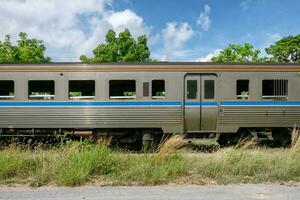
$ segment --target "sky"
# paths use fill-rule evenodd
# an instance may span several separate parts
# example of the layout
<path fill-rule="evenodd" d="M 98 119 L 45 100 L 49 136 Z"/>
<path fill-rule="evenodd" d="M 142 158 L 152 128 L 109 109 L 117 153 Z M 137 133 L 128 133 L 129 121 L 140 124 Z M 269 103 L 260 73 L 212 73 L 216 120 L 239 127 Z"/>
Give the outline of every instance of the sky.
<path fill-rule="evenodd" d="M 0 0 L 0 40 L 3 40 L 5 35 L 10 34 L 13 41 L 17 40 L 18 32 L 26 32 L 31 37 L 43 40 L 47 48 L 46 54 L 56 62 L 65 62 L 78 61 L 81 54 L 90 56 L 97 45 L 105 41 L 105 34 L 110 28 L 118 33 L 127 27 L 135 38 L 143 34 L 147 35 L 152 59 L 164 61 L 209 61 L 212 56 L 216 55 L 230 43 L 238 44 L 249 43 L 264 53 L 264 49 L 271 44 L 285 36 L 300 34 L 300 0 L 177 0 Z"/>

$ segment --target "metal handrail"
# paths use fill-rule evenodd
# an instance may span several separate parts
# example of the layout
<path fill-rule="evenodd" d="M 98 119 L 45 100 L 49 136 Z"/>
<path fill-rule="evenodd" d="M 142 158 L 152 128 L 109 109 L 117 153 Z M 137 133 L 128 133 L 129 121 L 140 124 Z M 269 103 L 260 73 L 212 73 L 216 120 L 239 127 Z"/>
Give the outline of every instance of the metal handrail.
<path fill-rule="evenodd" d="M 0 99 L 11 99 L 15 98 L 15 96 L 0 96 Z"/>
<path fill-rule="evenodd" d="M 134 96 L 111 96 L 108 98 L 113 99 L 135 99 L 136 97 L 136 95 L 132 95 Z"/>
<path fill-rule="evenodd" d="M 30 98 L 36 98 L 49 97 L 53 97 L 56 95 L 29 95 Z"/>
<path fill-rule="evenodd" d="M 96 97 L 94 96 L 71 96 L 70 99 L 93 99 Z"/>

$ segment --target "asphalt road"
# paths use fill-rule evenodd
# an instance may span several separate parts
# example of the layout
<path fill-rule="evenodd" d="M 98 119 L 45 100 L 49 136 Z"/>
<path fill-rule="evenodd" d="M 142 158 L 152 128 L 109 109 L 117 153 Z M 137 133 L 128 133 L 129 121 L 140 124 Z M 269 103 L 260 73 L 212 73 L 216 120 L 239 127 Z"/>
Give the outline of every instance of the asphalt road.
<path fill-rule="evenodd" d="M 201 186 L 165 186 L 143 187 L 102 187 L 88 186 L 71 188 L 63 187 L 45 187 L 34 189 L 26 187 L 0 187 L 0 199 L 11 200 L 9 199 L 25 200 L 29 199 L 50 200 L 64 199 L 65 200 L 99 199 L 116 200 L 156 200 L 160 199 L 165 200 L 219 200 L 251 200 L 255 199 L 286 200 L 296 200 L 300 199 L 300 186 L 290 186 L 270 184 L 244 184 L 242 185 L 223 185 L 219 186 L 215 185 Z"/>

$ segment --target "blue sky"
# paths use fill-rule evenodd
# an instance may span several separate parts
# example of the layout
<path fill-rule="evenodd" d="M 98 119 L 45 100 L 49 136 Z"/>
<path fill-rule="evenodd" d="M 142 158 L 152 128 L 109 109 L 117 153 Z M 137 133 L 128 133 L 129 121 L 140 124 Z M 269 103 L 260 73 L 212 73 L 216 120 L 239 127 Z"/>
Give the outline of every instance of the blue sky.
<path fill-rule="evenodd" d="M 149 44 L 152 53 L 151 57 L 158 60 L 177 61 L 207 61 L 212 56 L 216 54 L 230 43 L 250 43 L 261 50 L 283 37 L 300 33 L 300 1 L 296 0 L 187 0 L 78 0 L 9 0 L 0 0 L 0 36 L 2 40 L 6 34 L 11 34 L 15 40 L 18 32 L 25 31 L 32 37 L 43 39 L 47 47 L 47 54 L 52 57 L 54 61 L 77 61 L 81 54 L 91 55 L 92 50 L 96 47 L 99 42 L 103 42 L 105 34 L 108 29 L 114 29 L 117 33 L 129 27 L 134 37 L 145 33 L 149 39 Z"/>

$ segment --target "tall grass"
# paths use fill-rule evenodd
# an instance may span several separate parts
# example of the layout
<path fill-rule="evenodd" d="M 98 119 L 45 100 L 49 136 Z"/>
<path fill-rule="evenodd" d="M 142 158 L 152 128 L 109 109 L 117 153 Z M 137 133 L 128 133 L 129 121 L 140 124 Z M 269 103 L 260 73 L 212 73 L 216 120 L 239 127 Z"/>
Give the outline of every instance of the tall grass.
<path fill-rule="evenodd" d="M 208 180 L 212 180 L 218 183 L 259 182 L 300 181 L 300 145 L 299 138 L 292 149 L 271 149 L 256 147 L 250 149 L 246 148 L 238 148 L 234 147 L 222 149 L 208 156 L 186 156 L 183 154 L 171 153 L 168 148 L 172 149 L 172 143 L 176 147 L 181 147 L 184 142 L 181 142 L 179 137 L 160 148 L 161 153 L 153 154 L 130 154 L 110 149 L 106 143 L 74 142 L 68 142 L 61 146 L 48 149 L 38 148 L 33 149 L 20 147 L 19 145 L 11 146 L 0 150 L 0 184 L 25 183 L 34 186 L 38 186 L 48 184 L 53 184 L 70 186 L 81 185 L 91 181 L 103 185 L 148 185 L 163 184 L 173 182 L 185 182 L 202 183 Z"/>
<path fill-rule="evenodd" d="M 71 142 L 62 147 L 46 150 L 38 149 L 32 150 L 24 148 L 10 147 L 0 151 L 0 184 L 19 183 L 29 183 L 33 186 L 38 186 L 51 183 L 70 186 L 81 185 L 90 181 L 97 181 L 106 184 L 119 184 L 123 185 L 134 184 L 143 184 L 152 185 L 162 183 L 166 183 L 175 180 L 178 176 L 182 176 L 188 171 L 188 164 L 184 158 L 176 155 L 167 155 L 151 154 L 137 155 L 127 154 L 111 150 L 105 143 L 94 144 L 86 142 Z"/>
<path fill-rule="evenodd" d="M 195 165 L 196 173 L 208 178 L 213 179 L 220 183 L 250 182 L 268 182 L 291 181 L 300 181 L 300 158 L 299 154 L 294 154 L 288 149 L 265 149 L 261 148 L 249 149 L 244 149 L 229 148 L 218 151 L 214 156 L 206 158 L 198 158 Z"/>

